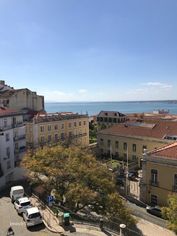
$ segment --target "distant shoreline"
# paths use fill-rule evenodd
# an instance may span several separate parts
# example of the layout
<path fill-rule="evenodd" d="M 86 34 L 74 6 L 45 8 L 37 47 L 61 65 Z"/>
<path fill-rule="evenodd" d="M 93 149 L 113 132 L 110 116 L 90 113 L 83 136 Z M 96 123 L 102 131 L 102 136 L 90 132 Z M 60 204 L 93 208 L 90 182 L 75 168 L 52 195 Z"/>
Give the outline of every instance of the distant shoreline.
<path fill-rule="evenodd" d="M 74 103 L 148 103 L 146 102 L 151 103 L 155 103 L 159 102 L 166 103 L 177 103 L 177 100 L 147 100 L 141 101 L 142 100 L 138 101 L 69 101 L 57 102 L 55 101 L 51 102 L 47 101 L 44 103 L 49 104 L 54 104 L 71 103 L 69 104 Z"/>

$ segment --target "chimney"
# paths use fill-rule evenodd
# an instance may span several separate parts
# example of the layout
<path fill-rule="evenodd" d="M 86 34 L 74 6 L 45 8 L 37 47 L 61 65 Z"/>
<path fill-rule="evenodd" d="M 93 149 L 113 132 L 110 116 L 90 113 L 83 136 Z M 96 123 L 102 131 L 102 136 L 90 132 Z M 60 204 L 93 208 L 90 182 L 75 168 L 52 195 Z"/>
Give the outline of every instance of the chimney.
<path fill-rule="evenodd" d="M 5 81 L 4 80 L 0 80 L 0 85 L 5 85 Z"/>

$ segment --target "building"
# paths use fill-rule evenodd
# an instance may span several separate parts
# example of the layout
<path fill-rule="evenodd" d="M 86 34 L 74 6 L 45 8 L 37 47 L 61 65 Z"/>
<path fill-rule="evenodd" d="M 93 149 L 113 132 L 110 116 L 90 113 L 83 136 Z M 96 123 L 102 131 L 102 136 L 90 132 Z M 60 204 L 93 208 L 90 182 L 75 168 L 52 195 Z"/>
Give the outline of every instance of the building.
<path fill-rule="evenodd" d="M 177 194 L 177 141 L 175 143 L 167 145 L 161 148 L 154 150 L 150 152 L 144 153 L 143 157 L 142 168 L 142 178 L 140 184 L 140 199 L 144 202 L 148 204 L 158 205 L 163 206 L 167 205 L 167 199 L 169 194 Z"/>
<path fill-rule="evenodd" d="M 28 109 L 34 111 L 43 111 L 44 109 L 44 97 L 42 96 L 37 95 L 37 93 L 30 90 L 26 88 L 20 89 L 14 89 L 11 87 L 7 85 L 6 86 L 4 81 L 0 81 L 0 105 L 11 109 L 21 110 L 24 109 Z"/>
<path fill-rule="evenodd" d="M 127 119 L 126 115 L 122 113 L 115 111 L 101 111 L 97 116 L 97 122 L 99 126 L 104 127 L 106 128 L 118 123 L 122 123 L 126 121 Z"/>
<path fill-rule="evenodd" d="M 98 132 L 97 142 L 98 144 L 98 149 L 100 154 L 104 155 L 111 156 L 118 159 L 125 160 L 127 159 L 127 153 L 129 161 L 139 162 L 138 163 L 141 167 L 141 160 L 144 149 L 150 151 L 156 148 L 162 147 L 166 144 L 173 142 L 177 139 L 177 122 L 171 121 L 158 121 L 157 123 L 153 124 L 139 122 L 120 124 L 115 125 L 107 129 L 102 130 Z"/>
<path fill-rule="evenodd" d="M 89 144 L 89 116 L 85 115 L 76 114 L 68 112 L 62 113 L 44 113 L 38 114 L 29 122 L 27 122 L 26 127 L 26 135 L 27 143 L 28 147 L 33 147 L 35 148 L 39 146 L 49 144 L 61 142 L 67 142 L 72 144 L 84 146 L 88 146 Z"/>
<path fill-rule="evenodd" d="M 9 109 L 2 107 L 4 108 L 0 108 L 0 188 L 2 187 L 9 182 L 12 181 L 16 180 L 20 178 L 22 173 L 19 167 L 19 163 L 22 158 L 24 154 L 26 145 L 25 132 L 25 126 L 23 122 L 23 114 L 11 109 Z"/>

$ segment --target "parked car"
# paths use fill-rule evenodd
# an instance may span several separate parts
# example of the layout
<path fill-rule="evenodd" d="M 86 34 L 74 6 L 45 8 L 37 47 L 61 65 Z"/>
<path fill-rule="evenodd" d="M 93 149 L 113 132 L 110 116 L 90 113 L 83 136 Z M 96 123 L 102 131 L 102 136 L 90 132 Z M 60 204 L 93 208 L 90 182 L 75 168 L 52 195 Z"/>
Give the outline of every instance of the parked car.
<path fill-rule="evenodd" d="M 15 200 L 24 196 L 24 188 L 21 186 L 13 186 L 12 188 L 11 186 L 10 195 L 10 197 L 13 204 Z"/>
<path fill-rule="evenodd" d="M 117 176 L 116 179 L 116 184 L 122 186 L 123 188 L 124 184 L 124 177 L 120 176 Z"/>
<path fill-rule="evenodd" d="M 147 212 L 154 215 L 158 217 L 162 217 L 162 213 L 160 208 L 157 206 L 147 206 L 146 209 Z"/>
<path fill-rule="evenodd" d="M 38 208 L 36 207 L 33 207 L 25 209 L 24 213 L 23 214 L 23 218 L 26 224 L 27 229 L 28 227 L 40 224 L 44 223 L 43 222 L 41 214 Z"/>
<path fill-rule="evenodd" d="M 23 198 L 16 199 L 15 203 L 14 201 L 14 206 L 18 213 L 18 214 L 22 214 L 25 210 L 26 209 L 32 207 L 30 200 L 28 197 L 21 197 Z"/>
<path fill-rule="evenodd" d="M 131 180 L 136 180 L 137 176 L 138 178 L 138 173 L 136 171 L 132 171 L 128 173 L 128 179 Z"/>

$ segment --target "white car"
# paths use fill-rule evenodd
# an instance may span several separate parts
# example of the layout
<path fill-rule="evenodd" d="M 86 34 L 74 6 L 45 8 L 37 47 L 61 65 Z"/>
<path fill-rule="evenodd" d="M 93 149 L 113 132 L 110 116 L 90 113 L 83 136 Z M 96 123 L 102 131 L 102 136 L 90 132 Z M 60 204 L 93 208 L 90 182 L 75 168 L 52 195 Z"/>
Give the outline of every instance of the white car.
<path fill-rule="evenodd" d="M 13 186 L 12 188 L 11 186 L 10 195 L 10 196 L 12 203 L 17 199 L 23 197 L 24 195 L 24 190 L 23 186 Z"/>
<path fill-rule="evenodd" d="M 28 228 L 28 227 L 40 224 L 44 223 L 43 222 L 41 214 L 38 208 L 36 207 L 30 207 L 32 208 L 28 208 L 24 211 L 23 216 L 23 218 L 26 223 L 26 227 Z"/>
<path fill-rule="evenodd" d="M 18 213 L 18 214 L 22 214 L 25 210 L 26 209 L 32 207 L 31 203 L 28 197 L 21 197 L 23 198 L 16 199 L 15 203 L 14 201 L 14 206 Z"/>

